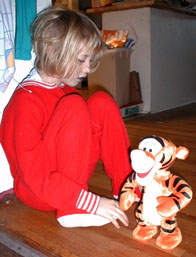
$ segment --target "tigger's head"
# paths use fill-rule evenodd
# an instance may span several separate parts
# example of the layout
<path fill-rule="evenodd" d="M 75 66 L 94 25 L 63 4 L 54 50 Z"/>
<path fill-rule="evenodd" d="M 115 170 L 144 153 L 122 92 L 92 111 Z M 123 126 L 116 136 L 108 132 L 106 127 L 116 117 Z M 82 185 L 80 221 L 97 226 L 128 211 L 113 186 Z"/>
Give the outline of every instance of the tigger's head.
<path fill-rule="evenodd" d="M 177 147 L 169 140 L 162 137 L 156 136 L 148 136 L 143 138 L 139 144 L 138 149 L 131 151 L 131 158 L 132 166 L 136 173 L 136 179 L 140 185 L 144 186 L 149 183 L 153 178 L 155 174 L 159 169 L 165 171 L 172 165 L 176 158 L 184 160 L 188 155 L 190 151 L 186 148 L 181 146 Z"/>

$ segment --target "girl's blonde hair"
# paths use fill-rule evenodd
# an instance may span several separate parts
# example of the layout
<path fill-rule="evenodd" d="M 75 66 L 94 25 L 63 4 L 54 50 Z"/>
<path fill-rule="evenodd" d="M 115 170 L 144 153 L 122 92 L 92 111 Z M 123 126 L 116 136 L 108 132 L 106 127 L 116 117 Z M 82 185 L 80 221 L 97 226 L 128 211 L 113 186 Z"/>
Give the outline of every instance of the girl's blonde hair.
<path fill-rule="evenodd" d="M 50 7 L 41 12 L 34 21 L 31 28 L 32 34 L 32 42 L 36 57 L 35 62 L 35 68 L 40 74 L 43 73 L 48 76 L 60 78 L 61 76 L 69 78 L 76 71 L 78 62 L 78 56 L 83 48 L 93 51 L 94 57 L 91 63 L 91 71 L 93 71 L 96 67 L 102 51 L 103 45 L 101 34 L 95 24 L 84 14 L 67 9 Z"/>

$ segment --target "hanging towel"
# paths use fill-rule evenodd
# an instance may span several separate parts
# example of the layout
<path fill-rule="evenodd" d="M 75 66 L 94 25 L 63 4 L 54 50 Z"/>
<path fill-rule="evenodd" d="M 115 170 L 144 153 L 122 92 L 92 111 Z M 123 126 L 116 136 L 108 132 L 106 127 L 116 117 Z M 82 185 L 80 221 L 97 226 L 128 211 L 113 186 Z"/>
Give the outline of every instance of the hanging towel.
<path fill-rule="evenodd" d="M 15 71 L 14 52 L 14 37 L 13 20 L 11 4 L 11 0 L 0 0 L 0 92 L 4 92 L 9 84 L 13 76 Z"/>
<path fill-rule="evenodd" d="M 15 59 L 26 60 L 30 60 L 31 58 L 31 51 L 32 47 L 31 42 L 31 37 L 30 28 L 31 24 L 36 16 L 37 13 L 36 8 L 36 0 L 16 0 L 16 25 L 15 46 Z"/>

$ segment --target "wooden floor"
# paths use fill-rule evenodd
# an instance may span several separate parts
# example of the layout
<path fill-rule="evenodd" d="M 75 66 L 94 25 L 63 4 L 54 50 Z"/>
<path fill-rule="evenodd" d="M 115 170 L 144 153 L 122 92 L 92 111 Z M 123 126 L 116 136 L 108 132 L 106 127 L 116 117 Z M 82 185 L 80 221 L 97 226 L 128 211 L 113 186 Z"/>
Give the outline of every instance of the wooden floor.
<path fill-rule="evenodd" d="M 23 256 L 28 257 L 46 256 L 57 257 L 123 257 L 192 257 L 196 256 L 196 201 L 194 197 L 190 205 L 178 214 L 178 224 L 181 229 L 183 236 L 183 241 L 176 249 L 169 251 L 165 251 L 161 250 L 155 246 L 155 238 L 144 244 L 132 239 L 131 233 L 136 224 L 133 212 L 134 208 L 126 212 L 131 223 L 128 228 L 122 226 L 119 230 L 110 224 L 100 227 L 81 228 L 67 229 L 60 227 L 55 219 L 55 214 L 51 212 L 41 212 L 27 207 L 13 196 L 0 203 L 0 256 L 11 257 L 19 257 Z M 167 137 L 174 141 L 177 145 L 182 145 L 188 147 L 190 151 L 189 157 L 184 161 L 177 160 L 172 167 L 172 172 L 183 177 L 191 186 L 196 196 L 196 105 L 191 105 L 186 107 L 152 116 L 148 115 L 124 121 L 132 144 L 132 148 L 136 148 L 139 141 L 143 136 L 153 134 Z M 111 197 L 111 187 L 110 182 L 104 173 L 101 161 L 97 166 L 96 171 L 90 184 L 90 190 L 104 196 Z"/>

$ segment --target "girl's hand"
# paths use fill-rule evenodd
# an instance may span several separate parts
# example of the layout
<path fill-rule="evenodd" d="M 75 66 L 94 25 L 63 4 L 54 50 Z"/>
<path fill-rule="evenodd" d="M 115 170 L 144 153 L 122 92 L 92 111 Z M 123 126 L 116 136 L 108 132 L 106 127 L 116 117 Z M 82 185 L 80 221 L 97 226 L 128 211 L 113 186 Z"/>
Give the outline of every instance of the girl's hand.
<path fill-rule="evenodd" d="M 104 217 L 110 220 L 116 228 L 120 228 L 119 223 L 118 225 L 117 219 L 118 219 L 126 226 L 128 226 L 128 219 L 125 213 L 120 209 L 118 201 L 109 199 L 107 198 L 101 197 L 100 200 L 98 208 L 96 214 Z"/>

